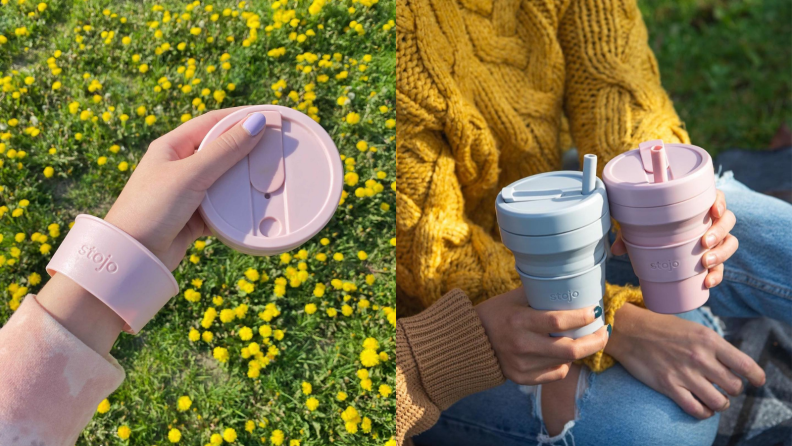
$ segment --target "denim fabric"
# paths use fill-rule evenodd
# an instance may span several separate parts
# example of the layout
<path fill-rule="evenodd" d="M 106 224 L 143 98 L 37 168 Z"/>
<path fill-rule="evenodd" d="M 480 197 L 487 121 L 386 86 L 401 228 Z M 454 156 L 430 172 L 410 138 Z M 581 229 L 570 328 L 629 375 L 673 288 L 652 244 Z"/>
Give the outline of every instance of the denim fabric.
<path fill-rule="evenodd" d="M 414 439 L 417 445 L 447 446 L 486 445 L 520 446 L 541 444 L 554 445 L 664 445 L 668 444 L 711 445 L 718 430 L 719 414 L 705 420 L 698 420 L 686 414 L 671 399 L 645 386 L 618 364 L 599 374 L 589 373 L 586 369 L 581 373 L 584 385 L 576 400 L 577 415 L 558 436 L 550 438 L 544 426 L 537 397 L 540 386 L 532 387 L 529 392 L 512 382 L 466 397 L 444 412 L 435 426 Z M 718 178 L 717 187 L 725 193 L 728 208 L 737 216 L 737 224 L 732 232 L 740 241 L 740 249 L 726 264 L 723 283 L 712 290 L 708 304 L 710 308 L 705 307 L 677 316 L 705 325 L 724 335 L 714 314 L 726 317 L 748 317 L 767 316 L 792 325 L 792 230 L 792 206 L 780 200 L 754 192 L 733 178 L 730 171 Z M 607 266 L 607 278 L 610 283 L 638 284 L 627 256 L 609 258 Z"/>

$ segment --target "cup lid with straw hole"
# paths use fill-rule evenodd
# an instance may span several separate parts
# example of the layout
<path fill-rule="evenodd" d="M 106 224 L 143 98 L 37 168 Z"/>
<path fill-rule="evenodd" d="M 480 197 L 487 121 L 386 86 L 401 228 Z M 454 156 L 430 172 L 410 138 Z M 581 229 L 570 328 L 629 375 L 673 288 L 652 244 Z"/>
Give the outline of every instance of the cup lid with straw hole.
<path fill-rule="evenodd" d="M 584 172 L 568 171 L 550 172 L 531 176 L 517 181 L 503 188 L 496 199 L 496 213 L 500 229 L 517 235 L 534 236 L 543 236 L 559 234 L 581 228 L 595 222 L 608 215 L 608 202 L 604 184 L 600 179 L 596 178 L 596 155 L 584 155 Z"/>
<path fill-rule="evenodd" d="M 200 206 L 201 215 L 214 234 L 227 245 L 238 251 L 253 255 L 275 255 L 297 248 L 322 230 L 332 217 L 339 203 L 343 186 L 343 170 L 338 150 L 328 134 L 318 123 L 304 114 L 286 107 L 271 105 L 261 105 L 243 108 L 227 116 L 213 127 L 203 140 L 198 150 L 202 149 L 251 113 L 260 112 L 267 118 L 263 137 L 251 153 L 234 166 L 209 188 Z"/>
<path fill-rule="evenodd" d="M 651 140 L 639 144 L 639 148 L 621 154 L 611 160 L 605 167 L 603 173 L 603 180 L 607 188 L 608 197 L 612 204 L 630 207 L 646 208 L 664 206 L 680 203 L 695 197 L 714 187 L 714 172 L 711 156 L 702 148 L 687 144 L 664 144 L 662 140 Z"/>

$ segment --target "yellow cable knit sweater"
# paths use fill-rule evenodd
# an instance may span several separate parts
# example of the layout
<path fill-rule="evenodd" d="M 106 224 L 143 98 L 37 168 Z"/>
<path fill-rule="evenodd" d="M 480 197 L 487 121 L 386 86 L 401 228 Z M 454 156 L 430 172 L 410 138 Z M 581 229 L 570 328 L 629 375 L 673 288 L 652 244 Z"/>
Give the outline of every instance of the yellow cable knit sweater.
<path fill-rule="evenodd" d="M 522 177 L 560 168 L 561 143 L 566 122 L 580 154 L 598 154 L 600 170 L 615 155 L 636 147 L 641 140 L 660 139 L 669 142 L 690 142 L 687 134 L 661 84 L 656 60 L 647 43 L 647 31 L 634 0 L 397 0 L 397 173 L 397 282 L 400 288 L 398 310 L 401 317 L 424 310 L 453 288 L 460 288 L 475 303 L 520 286 L 512 254 L 500 243 L 494 209 L 494 200 L 500 188 Z M 640 291 L 608 285 L 605 301 L 607 322 L 612 323 L 614 312 L 626 301 L 641 302 Z M 613 361 L 601 352 L 585 361 L 595 371 L 605 370 Z"/>

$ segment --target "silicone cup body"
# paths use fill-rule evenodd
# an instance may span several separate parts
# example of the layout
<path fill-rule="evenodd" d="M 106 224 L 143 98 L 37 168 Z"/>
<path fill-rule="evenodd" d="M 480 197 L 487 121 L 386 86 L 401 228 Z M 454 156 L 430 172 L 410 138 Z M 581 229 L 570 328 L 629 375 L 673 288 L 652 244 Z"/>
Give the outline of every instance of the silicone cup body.
<path fill-rule="evenodd" d="M 598 263 L 605 253 L 606 249 L 605 236 L 610 228 L 610 216 L 607 212 L 602 218 L 584 227 L 571 231 L 559 234 L 544 236 L 525 236 L 517 235 L 501 229 L 501 236 L 503 244 L 514 253 L 517 268 L 527 274 L 539 277 L 552 277 L 576 274 L 591 268 Z"/>
<path fill-rule="evenodd" d="M 634 270 L 639 279 L 645 303 L 650 310 L 660 313 L 678 313 L 690 311 L 703 305 L 709 297 L 709 290 L 704 285 L 707 270 L 701 262 L 701 257 L 708 250 L 701 245 L 701 234 L 687 241 L 671 245 L 652 247 L 635 245 L 624 240 Z"/>
<path fill-rule="evenodd" d="M 579 273 L 567 276 L 545 277 L 538 277 L 529 275 L 517 268 L 527 298 L 531 307 L 538 310 L 571 310 L 596 305 L 603 306 L 603 297 L 605 290 L 605 267 L 607 256 L 603 255 L 600 261 L 592 267 Z M 583 327 L 558 333 L 551 333 L 551 336 L 561 336 L 575 339 L 593 333 L 601 328 L 604 324 L 604 316 L 600 315 L 593 323 Z"/>
<path fill-rule="evenodd" d="M 701 245 L 701 237 L 711 225 L 710 209 L 717 196 L 711 169 L 711 159 L 704 150 L 694 146 L 669 144 L 665 147 L 674 150 L 692 150 L 702 159 L 693 165 L 691 178 L 682 177 L 677 185 L 673 179 L 662 183 L 625 184 L 619 181 L 619 175 L 625 175 L 616 164 L 623 158 L 633 157 L 640 159 L 637 149 L 620 155 L 605 167 L 604 181 L 608 190 L 611 215 L 618 221 L 634 272 L 638 277 L 646 307 L 654 312 L 670 314 L 688 312 L 703 305 L 709 297 L 709 291 L 704 285 L 707 271 L 700 262 L 707 249 Z M 694 195 L 685 200 L 676 201 L 685 196 L 687 190 L 694 190 Z M 638 204 L 653 201 L 650 207 L 639 207 Z M 669 204 L 659 205 L 663 200 L 673 201 Z M 621 204 L 617 200 L 624 202 L 630 200 L 629 205 Z M 675 151 L 670 154 L 673 165 Z"/>
<path fill-rule="evenodd" d="M 701 263 L 701 258 L 707 250 L 701 243 L 701 238 L 712 223 L 709 210 L 715 199 L 715 190 L 714 186 L 706 192 L 686 202 L 664 207 L 672 209 L 652 208 L 647 212 L 645 208 L 612 207 L 614 214 L 619 216 L 622 234 L 634 271 L 639 278 L 645 304 L 648 309 L 660 313 L 672 314 L 690 311 L 703 305 L 709 298 L 709 289 L 704 286 L 707 271 Z M 667 218 L 652 218 L 654 213 L 662 213 L 664 210 Z M 689 212 L 680 212 L 679 208 L 687 208 Z M 675 219 L 672 215 L 677 215 L 679 219 Z"/>
<path fill-rule="evenodd" d="M 575 193 L 576 189 L 582 191 L 585 175 L 569 171 L 538 174 L 513 183 L 512 197 L 522 194 L 526 196 L 548 194 L 554 196 L 544 199 L 530 198 L 523 201 L 516 199 L 507 203 L 508 196 L 502 192 L 495 201 L 502 243 L 515 255 L 515 264 L 530 306 L 538 310 L 570 310 L 603 304 L 607 244 L 606 236 L 611 226 L 604 183 L 595 177 L 589 178 L 589 194 Z M 604 325 L 604 313 L 592 323 L 584 327 L 550 335 L 576 338 L 593 333 Z"/>

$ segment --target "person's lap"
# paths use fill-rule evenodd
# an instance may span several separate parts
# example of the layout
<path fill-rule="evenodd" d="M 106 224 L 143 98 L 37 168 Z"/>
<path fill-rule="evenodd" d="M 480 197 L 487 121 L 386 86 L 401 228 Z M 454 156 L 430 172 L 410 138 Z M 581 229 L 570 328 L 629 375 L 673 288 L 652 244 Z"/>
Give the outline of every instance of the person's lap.
<path fill-rule="evenodd" d="M 536 386 L 526 393 L 512 382 L 465 398 L 444 412 L 435 426 L 415 439 L 416 445 L 458 445 L 595 444 L 711 444 L 717 432 L 719 415 L 700 421 L 686 414 L 670 399 L 646 386 L 618 364 L 599 374 L 583 372 L 586 388 L 576 401 L 577 417 L 558 436 L 549 438 L 542 421 Z M 712 290 L 708 305 L 716 315 L 726 317 L 750 317 L 767 316 L 792 324 L 792 289 L 789 272 L 792 241 L 792 206 L 782 201 L 752 191 L 734 179 L 727 173 L 718 180 L 718 187 L 725 193 L 728 208 L 737 216 L 737 225 L 732 232 L 741 242 L 740 249 L 726 264 L 723 283 Z M 638 284 L 627 256 L 610 258 L 606 268 L 609 283 Z M 709 309 L 702 308 L 678 316 L 706 325 L 722 334 L 721 328 Z"/>

